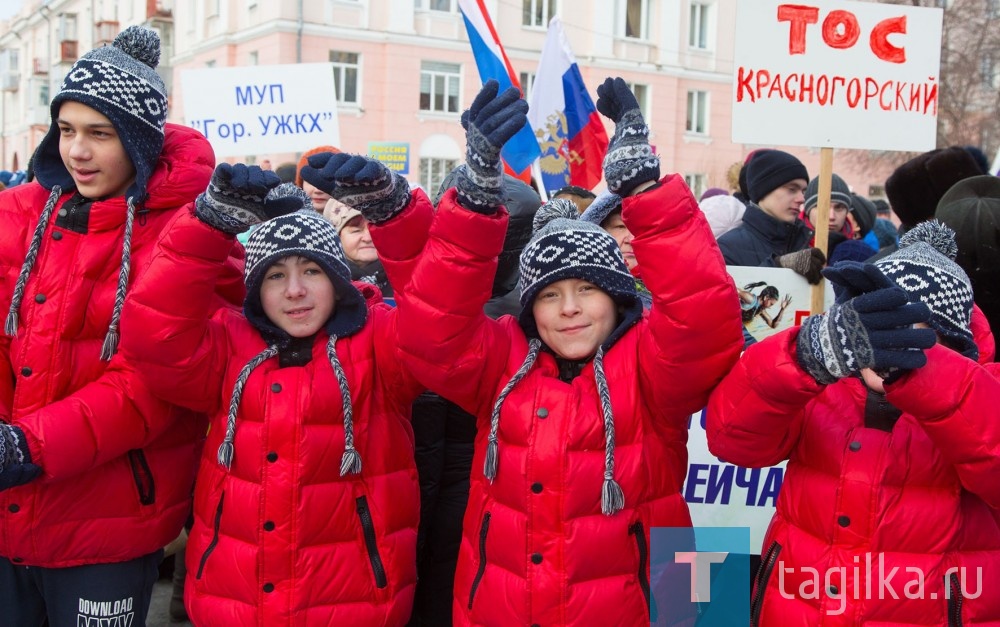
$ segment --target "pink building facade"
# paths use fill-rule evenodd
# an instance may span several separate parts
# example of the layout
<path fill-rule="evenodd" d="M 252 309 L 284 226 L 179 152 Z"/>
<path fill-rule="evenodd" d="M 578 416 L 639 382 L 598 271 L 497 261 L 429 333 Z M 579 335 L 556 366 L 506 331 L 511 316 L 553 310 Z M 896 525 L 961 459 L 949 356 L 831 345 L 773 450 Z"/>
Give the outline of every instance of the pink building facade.
<path fill-rule="evenodd" d="M 160 69 L 171 91 L 170 121 L 185 122 L 180 72 L 194 68 L 332 62 L 338 93 L 329 95 L 337 104 L 342 151 L 365 153 L 370 142 L 399 142 L 409 145 L 409 180 L 435 190 L 442 176 L 464 158 L 464 134 L 458 119 L 481 85 L 456 0 L 201 0 L 104 2 L 100 0 L 51 0 L 26 3 L 20 14 L 0 28 L 0 168 L 24 167 L 31 151 L 48 127 L 48 107 L 42 102 L 56 91 L 75 57 L 66 52 L 82 54 L 129 24 L 145 23 L 160 31 L 165 46 Z M 559 15 L 591 93 L 608 76 L 619 75 L 633 85 L 651 128 L 651 140 L 663 160 L 663 170 L 683 173 L 696 194 L 708 187 L 727 187 L 726 170 L 756 147 L 731 142 L 731 114 L 736 0 L 485 0 L 497 30 L 525 90 L 530 91 L 550 16 Z M 876 195 L 890 171 L 853 171 L 849 161 L 835 157 L 835 168 L 858 193 Z M 244 155 L 246 161 L 270 160 L 273 166 L 299 158 L 297 152 Z M 819 150 L 786 148 L 801 157 L 812 174 L 818 174 Z M 67 16 L 72 16 L 73 32 L 67 31 Z"/>

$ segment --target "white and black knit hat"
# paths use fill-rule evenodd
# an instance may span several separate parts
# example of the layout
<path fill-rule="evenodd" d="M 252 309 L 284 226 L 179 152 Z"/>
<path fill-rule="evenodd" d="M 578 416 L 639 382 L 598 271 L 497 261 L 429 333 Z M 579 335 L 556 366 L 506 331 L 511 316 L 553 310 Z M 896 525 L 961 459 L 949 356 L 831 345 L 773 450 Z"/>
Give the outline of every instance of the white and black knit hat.
<path fill-rule="evenodd" d="M 313 260 L 324 270 L 334 286 L 337 302 L 333 315 L 324 327 L 331 336 L 346 337 L 360 330 L 366 321 L 367 307 L 363 296 L 351 282 L 351 276 L 337 232 L 331 223 L 313 210 L 310 203 L 308 208 L 266 221 L 251 233 L 246 244 L 245 278 L 246 296 L 244 303 L 244 315 L 262 334 L 267 342 L 282 345 L 290 340 L 287 334 L 276 327 L 264 313 L 260 298 L 260 291 L 264 273 L 273 263 L 282 258 L 295 255 Z M 284 185 L 272 190 L 271 194 L 279 194 Z"/>
<path fill-rule="evenodd" d="M 890 279 L 906 291 L 911 301 L 925 303 L 931 310 L 930 326 L 938 332 L 946 344 L 973 360 L 978 359 L 978 349 L 970 328 L 973 303 L 973 291 L 968 276 L 954 260 L 958 251 L 954 231 L 937 220 L 922 222 L 906 233 L 901 239 L 898 251 L 875 262 L 876 266 Z"/>
<path fill-rule="evenodd" d="M 260 297 L 260 289 L 265 272 L 277 260 L 294 255 L 307 258 L 317 263 L 329 278 L 335 289 L 336 308 L 324 327 L 329 335 L 326 348 L 328 359 L 337 379 L 343 406 L 345 436 L 345 451 L 342 457 L 340 475 L 359 474 L 362 468 L 361 455 L 354 447 L 353 406 L 347 378 L 336 352 L 336 343 L 339 338 L 354 334 L 364 326 L 367 315 L 367 307 L 363 296 L 352 283 L 339 238 L 332 224 L 314 210 L 308 196 L 301 192 L 288 192 L 295 184 L 286 183 L 269 192 L 273 196 L 298 195 L 304 204 L 302 210 L 266 221 L 251 233 L 246 246 L 245 281 L 247 292 L 244 304 L 244 313 L 249 322 L 258 329 L 268 346 L 243 367 L 236 380 L 230 400 L 225 435 L 217 455 L 219 463 L 228 470 L 233 463 L 236 422 L 245 384 L 253 370 L 266 361 L 278 355 L 281 349 L 290 343 L 291 337 L 272 322 L 264 313 Z"/>
<path fill-rule="evenodd" d="M 36 178 L 47 190 L 58 184 L 63 190 L 72 188 L 74 184 L 59 155 L 59 130 L 56 122 L 62 103 L 68 100 L 77 101 L 98 111 L 111 121 L 136 171 L 136 179 L 125 195 L 140 205 L 147 196 L 147 185 L 162 150 L 167 112 L 167 93 L 163 81 L 155 70 L 160 58 L 160 39 L 155 30 L 138 26 L 130 26 L 118 34 L 111 45 L 92 50 L 79 59 L 71 68 L 50 106 L 52 122 L 49 131 L 39 144 L 33 163 Z"/>

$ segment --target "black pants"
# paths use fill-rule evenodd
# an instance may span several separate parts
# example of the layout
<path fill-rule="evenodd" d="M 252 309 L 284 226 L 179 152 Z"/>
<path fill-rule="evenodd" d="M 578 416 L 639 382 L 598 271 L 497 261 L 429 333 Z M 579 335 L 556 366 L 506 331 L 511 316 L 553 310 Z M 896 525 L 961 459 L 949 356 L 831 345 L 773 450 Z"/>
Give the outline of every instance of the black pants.
<path fill-rule="evenodd" d="M 145 624 L 154 585 L 159 576 L 158 567 L 163 557 L 163 550 L 148 555 L 123 563 L 89 565 L 65 568 L 45 568 L 16 565 L 6 558 L 0 556 L 0 627 L 39 627 L 47 620 L 51 627 L 105 626 L 138 627 Z"/>

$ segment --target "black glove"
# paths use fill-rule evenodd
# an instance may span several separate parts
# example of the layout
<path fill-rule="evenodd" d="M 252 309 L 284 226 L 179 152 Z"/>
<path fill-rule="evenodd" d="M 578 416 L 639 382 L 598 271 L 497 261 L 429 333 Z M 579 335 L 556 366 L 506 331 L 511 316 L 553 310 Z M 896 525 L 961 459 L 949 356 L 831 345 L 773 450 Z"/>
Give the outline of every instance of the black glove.
<path fill-rule="evenodd" d="M 356 209 L 370 222 L 377 224 L 388 220 L 401 211 L 409 204 L 411 197 L 408 181 L 399 174 L 392 172 L 378 160 L 363 156 L 344 153 L 322 153 L 309 157 L 308 164 L 301 169 L 303 179 L 349 207 Z"/>
<path fill-rule="evenodd" d="M 495 79 L 487 81 L 467 111 L 462 114 L 462 124 L 466 131 L 466 163 L 456 171 L 456 185 L 459 204 L 466 208 L 480 213 L 491 214 L 504 203 L 503 172 L 500 156 L 502 146 L 527 123 L 526 115 L 528 106 L 516 88 L 511 87 L 498 95 L 499 85 Z"/>
<path fill-rule="evenodd" d="M 31 457 L 24 434 L 20 428 L 10 424 L 0 423 L 0 491 L 25 484 L 39 476 L 42 470 L 39 466 L 31 463 Z"/>
<path fill-rule="evenodd" d="M 791 253 L 777 257 L 776 261 L 779 266 L 790 269 L 804 277 L 809 283 L 814 285 L 819 283 L 822 277 L 822 271 L 827 259 L 820 249 L 814 247 Z"/>
<path fill-rule="evenodd" d="M 910 328 L 914 324 L 929 321 L 931 312 L 925 303 L 910 303 L 905 291 L 886 277 L 873 265 L 868 264 L 860 268 L 839 268 L 824 273 L 833 282 L 844 282 L 844 292 L 857 294 L 844 302 L 836 304 L 826 313 L 808 317 L 799 331 L 796 353 L 798 362 L 818 383 L 827 384 L 870 367 L 882 377 L 922 366 L 927 362 L 923 350 L 936 344 L 936 334 L 931 328 Z"/>
<path fill-rule="evenodd" d="M 217 166 L 206 191 L 199 195 L 195 204 L 195 214 L 203 222 L 221 231 L 232 234 L 241 233 L 260 222 L 304 208 L 301 199 L 295 196 L 280 196 L 270 195 L 271 190 L 281 184 L 280 178 L 271 171 L 262 170 L 257 166 L 222 163 Z"/>
<path fill-rule="evenodd" d="M 644 120 L 636 98 L 622 78 L 608 78 L 597 88 L 598 100 L 596 104 L 598 111 L 613 121 L 616 127 L 603 162 L 604 175 L 610 191 L 624 197 L 629 195 L 633 189 L 641 183 L 658 180 L 660 176 L 660 160 L 653 152 L 648 142 L 649 129 Z"/>

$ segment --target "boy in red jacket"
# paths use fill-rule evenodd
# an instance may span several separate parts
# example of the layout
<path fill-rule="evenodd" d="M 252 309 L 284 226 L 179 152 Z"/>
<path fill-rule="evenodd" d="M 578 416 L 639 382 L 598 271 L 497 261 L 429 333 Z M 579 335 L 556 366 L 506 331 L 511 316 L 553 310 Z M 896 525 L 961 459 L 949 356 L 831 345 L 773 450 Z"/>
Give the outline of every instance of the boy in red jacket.
<path fill-rule="evenodd" d="M 978 346 L 973 335 L 973 298 L 968 277 L 953 260 L 957 251 L 952 232 L 938 223 L 924 223 L 904 235 L 900 250 L 870 266 L 847 261 L 824 271 L 839 291 L 837 303 L 826 313 L 750 347 L 712 395 L 707 418 L 708 445 L 714 454 L 732 464 L 758 468 L 789 460 L 776 511 L 767 533 L 751 604 L 752 625 L 789 627 L 817 625 L 925 625 L 1000 624 L 1000 597 L 993 592 L 1000 584 L 1000 425 L 995 408 L 1000 397 L 1000 364 L 976 362 L 992 359 L 993 345 L 988 334 Z"/>
<path fill-rule="evenodd" d="M 0 620 L 11 625 L 122 623 L 143 624 L 164 546 L 176 538 L 189 514 L 196 460 L 205 432 L 205 418 L 152 395 L 134 371 L 134 364 L 116 354 L 119 337 L 147 332 L 142 327 L 122 328 L 119 317 L 133 290 L 151 280 L 145 271 L 157 241 L 169 231 L 172 218 L 207 186 L 215 162 L 211 146 L 199 132 L 166 123 L 167 91 L 156 71 L 161 44 L 154 30 L 129 26 L 109 45 L 90 51 L 75 63 L 51 103 L 52 124 L 31 159 L 37 181 L 7 190 L 0 197 L 0 304 L 5 320 L 0 349 Z M 209 286 L 212 309 L 241 301 L 240 261 L 231 258 Z"/>
<path fill-rule="evenodd" d="M 520 256 L 522 313 L 493 321 L 484 315 L 506 229 L 499 149 L 525 122 L 525 106 L 515 88 L 498 95 L 497 83 L 488 81 L 463 119 L 467 132 L 467 159 L 454 188 L 442 197 L 426 247 L 405 283 L 392 278 L 401 268 L 391 261 L 410 243 L 404 227 L 422 217 L 419 207 L 358 207 L 374 225 L 372 233 L 394 284 L 408 286 L 397 294 L 401 344 L 407 364 L 423 384 L 476 416 L 478 429 L 472 479 L 452 603 L 454 623 L 461 625 L 635 625 L 649 622 L 649 529 L 654 526 L 691 526 L 689 512 L 680 491 L 687 467 L 687 422 L 736 359 L 743 343 L 736 294 L 708 225 L 681 176 L 661 176 L 637 102 L 620 77 L 599 87 L 598 109 L 617 123 L 604 167 L 610 188 L 623 197 L 623 219 L 635 235 L 634 252 L 645 269 L 654 304 L 646 316 L 617 242 L 598 226 L 578 220 L 555 219 L 536 232 Z M 344 184 L 353 184 L 354 161 L 339 157 L 309 164 L 335 198 Z"/>

